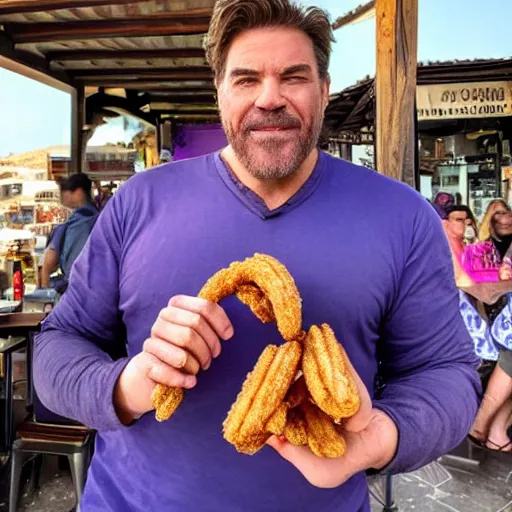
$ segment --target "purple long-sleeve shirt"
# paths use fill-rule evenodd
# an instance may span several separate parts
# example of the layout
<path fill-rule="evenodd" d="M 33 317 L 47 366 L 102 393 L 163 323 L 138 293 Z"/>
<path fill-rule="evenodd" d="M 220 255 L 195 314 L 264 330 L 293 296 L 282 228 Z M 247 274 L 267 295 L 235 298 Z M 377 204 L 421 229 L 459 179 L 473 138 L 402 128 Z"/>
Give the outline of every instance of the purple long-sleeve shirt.
<path fill-rule="evenodd" d="M 360 473 L 336 489 L 324 490 L 311 486 L 294 467 L 268 446 L 252 457 L 237 453 L 222 437 L 221 425 L 246 376 L 267 344 L 282 342 L 274 325 L 263 325 L 237 300 L 229 297 L 222 304 L 234 325 L 235 334 L 208 371 L 200 373 L 197 384 L 170 420 L 159 424 L 150 412 L 130 427 L 121 426 L 112 403 L 113 387 L 128 358 L 112 359 L 126 345 L 129 357 L 139 353 L 160 310 L 177 294 L 195 295 L 214 271 L 258 252 L 271 254 L 281 260 L 293 275 L 303 298 L 304 326 L 329 322 L 372 395 L 379 351 L 387 386 L 373 404 L 393 417 L 399 429 L 399 449 L 388 469 L 394 472 L 414 470 L 459 444 L 469 429 L 477 407 L 478 382 L 470 339 L 460 317 L 448 246 L 435 211 L 415 191 L 378 174 L 321 153 L 314 172 L 302 189 L 281 208 L 269 212 L 264 203 L 235 179 L 217 154 L 167 165 L 131 178 L 107 205 L 74 269 L 67 293 L 45 323 L 37 340 L 34 370 L 37 393 L 48 408 L 98 430 L 96 448 L 82 502 L 82 512 L 177 511 L 181 512 L 216 511 L 244 512 L 277 511 L 361 512 L 370 510 L 365 475 Z"/>

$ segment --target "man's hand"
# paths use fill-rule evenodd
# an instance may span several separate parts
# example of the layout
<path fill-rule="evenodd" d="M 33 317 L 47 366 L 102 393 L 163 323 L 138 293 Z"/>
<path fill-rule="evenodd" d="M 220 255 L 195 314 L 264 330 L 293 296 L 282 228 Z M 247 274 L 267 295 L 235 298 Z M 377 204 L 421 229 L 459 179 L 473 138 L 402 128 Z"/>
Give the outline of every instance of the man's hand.
<path fill-rule="evenodd" d="M 151 337 L 145 341 L 142 352 L 131 359 L 119 377 L 114 393 L 114 404 L 121 422 L 127 424 L 152 409 L 151 394 L 156 384 L 189 389 L 196 385 L 196 375 L 200 369 L 207 370 L 210 366 L 213 358 L 218 357 L 221 352 L 220 339 L 227 340 L 233 336 L 233 327 L 225 312 L 219 305 L 196 297 L 182 296 L 175 296 L 169 302 L 168 306 L 161 311 L 151 330 Z"/>
<path fill-rule="evenodd" d="M 308 447 L 296 447 L 281 437 L 272 436 L 267 443 L 271 446 L 285 459 L 295 466 L 313 486 L 324 488 L 333 488 L 342 484 L 355 474 L 368 469 L 382 469 L 393 459 L 398 445 L 398 430 L 392 419 L 382 411 L 372 408 L 372 403 L 367 389 L 352 366 L 353 373 L 361 398 L 361 405 L 359 411 L 351 418 L 345 421 L 340 430 L 346 441 L 347 445 L 345 454 L 341 457 L 336 459 L 322 458 L 315 456 Z"/>

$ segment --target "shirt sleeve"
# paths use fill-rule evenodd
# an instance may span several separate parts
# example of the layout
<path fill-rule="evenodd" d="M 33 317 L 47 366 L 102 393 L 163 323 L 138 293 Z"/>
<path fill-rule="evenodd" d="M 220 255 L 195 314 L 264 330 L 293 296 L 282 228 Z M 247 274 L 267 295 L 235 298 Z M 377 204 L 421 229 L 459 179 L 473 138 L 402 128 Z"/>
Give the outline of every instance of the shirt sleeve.
<path fill-rule="evenodd" d="M 399 433 L 398 449 L 394 459 L 385 470 L 392 473 L 409 472 L 421 467 L 456 447 L 469 432 L 478 407 L 480 383 L 476 369 L 478 364 L 470 337 L 463 323 L 458 306 L 459 302 L 448 245 L 437 215 L 429 208 L 420 208 L 416 216 L 412 243 L 393 303 L 383 327 L 380 356 L 384 386 L 373 405 L 389 415 L 397 425 Z"/>
<path fill-rule="evenodd" d="M 125 354 L 125 332 L 118 308 L 119 294 L 119 266 L 122 248 L 122 236 L 123 216 L 122 194 L 118 194 L 98 219 L 85 246 L 72 271 L 69 285 L 62 299 L 43 324 L 42 331 L 36 338 L 34 356 L 34 383 L 38 397 L 47 408 L 65 417 L 76 420 L 96 430 L 110 430 L 121 426 L 113 406 L 113 390 L 119 375 L 128 361 L 119 355 Z"/>
<path fill-rule="evenodd" d="M 60 257 L 61 246 L 62 248 L 62 243 L 66 228 L 66 224 L 61 224 L 56 226 L 50 236 L 47 247 L 57 252 Z"/>

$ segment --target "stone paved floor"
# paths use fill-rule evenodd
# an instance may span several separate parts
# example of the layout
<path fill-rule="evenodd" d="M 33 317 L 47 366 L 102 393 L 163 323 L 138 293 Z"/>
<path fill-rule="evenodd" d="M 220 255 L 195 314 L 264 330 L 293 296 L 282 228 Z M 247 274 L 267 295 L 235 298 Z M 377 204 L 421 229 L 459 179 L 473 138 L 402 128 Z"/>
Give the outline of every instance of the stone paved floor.
<path fill-rule="evenodd" d="M 492 454 L 483 466 L 471 471 L 443 466 L 436 462 L 414 473 L 394 477 L 394 496 L 400 512 L 512 512 L 512 455 Z M 19 512 L 68 512 L 75 506 L 75 497 L 69 473 L 64 470 L 59 470 L 55 459 L 49 458 L 45 462 L 41 490 L 34 495 L 24 495 L 20 504 Z M 374 482 L 371 487 L 377 498 L 382 495 L 380 482 Z M 382 507 L 376 498 L 372 496 L 372 512 L 380 512 Z M 7 510 L 0 505 L 0 511 Z"/>

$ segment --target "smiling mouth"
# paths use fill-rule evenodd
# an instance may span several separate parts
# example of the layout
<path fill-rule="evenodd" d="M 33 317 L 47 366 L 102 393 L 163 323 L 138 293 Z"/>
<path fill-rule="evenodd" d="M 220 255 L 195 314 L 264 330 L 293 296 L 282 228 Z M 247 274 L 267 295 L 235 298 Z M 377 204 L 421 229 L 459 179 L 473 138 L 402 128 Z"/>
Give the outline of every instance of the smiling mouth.
<path fill-rule="evenodd" d="M 273 132 L 286 131 L 295 130 L 296 128 L 289 126 L 287 127 L 260 127 L 252 129 L 251 130 L 251 131 L 258 132 Z"/>

